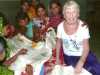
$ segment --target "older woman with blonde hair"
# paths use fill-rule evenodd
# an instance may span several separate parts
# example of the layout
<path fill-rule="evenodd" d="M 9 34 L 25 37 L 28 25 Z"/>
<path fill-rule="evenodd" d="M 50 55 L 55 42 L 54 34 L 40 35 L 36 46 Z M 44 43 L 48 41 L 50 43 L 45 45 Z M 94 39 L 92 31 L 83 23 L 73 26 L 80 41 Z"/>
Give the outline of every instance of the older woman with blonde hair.
<path fill-rule="evenodd" d="M 65 4 L 63 8 L 63 11 L 64 21 L 59 24 L 57 30 L 57 37 L 56 50 L 57 52 L 56 57 L 57 55 L 56 61 L 58 65 L 59 63 L 59 52 L 62 44 L 63 49 L 64 61 L 66 65 L 73 65 L 71 66 L 75 67 L 75 74 L 79 74 L 82 70 L 83 67 L 94 75 L 100 75 L 100 70 L 99 72 L 100 66 L 100 65 L 97 60 L 94 54 L 89 51 L 90 50 L 89 45 L 89 40 L 90 36 L 89 31 L 87 24 L 83 22 L 83 21 L 79 19 L 80 15 L 80 8 L 78 4 L 73 0 L 68 0 Z"/>

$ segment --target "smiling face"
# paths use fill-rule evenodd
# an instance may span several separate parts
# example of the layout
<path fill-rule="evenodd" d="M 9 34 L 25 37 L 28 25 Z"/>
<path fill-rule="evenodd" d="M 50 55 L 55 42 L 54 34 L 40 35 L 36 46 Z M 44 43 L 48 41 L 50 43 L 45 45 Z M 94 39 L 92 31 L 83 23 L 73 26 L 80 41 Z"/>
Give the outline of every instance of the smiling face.
<path fill-rule="evenodd" d="M 79 5 L 74 1 L 69 1 L 66 3 L 65 4 L 63 8 L 63 14 L 66 22 L 67 21 L 68 23 L 72 23 L 71 24 L 76 22 L 78 20 L 79 16 L 80 8 L 79 10 Z"/>
<path fill-rule="evenodd" d="M 79 11 L 74 8 L 76 7 L 71 6 L 67 8 L 66 9 L 64 12 L 64 16 L 65 20 L 69 23 L 72 23 L 76 22 L 79 17 Z"/>

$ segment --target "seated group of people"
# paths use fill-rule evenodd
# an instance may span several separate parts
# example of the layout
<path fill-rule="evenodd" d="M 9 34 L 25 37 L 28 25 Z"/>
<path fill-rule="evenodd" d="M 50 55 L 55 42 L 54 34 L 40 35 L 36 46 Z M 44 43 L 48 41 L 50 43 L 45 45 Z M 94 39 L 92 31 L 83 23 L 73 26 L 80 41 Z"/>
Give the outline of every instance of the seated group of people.
<path fill-rule="evenodd" d="M 50 18 L 48 15 L 46 9 L 44 5 L 40 3 L 36 6 L 36 10 L 33 11 L 37 13 L 34 13 L 32 12 L 33 15 L 32 16 L 29 10 L 33 8 L 31 7 L 28 8 L 24 6 L 27 6 L 27 2 L 30 5 L 27 1 L 27 0 L 23 2 L 22 1 L 21 9 L 17 14 L 16 19 L 17 25 L 15 26 L 9 23 L 10 22 L 5 22 L 3 23 L 4 27 L 3 37 L 0 38 L 4 42 L 6 43 L 3 43 L 2 42 L 1 40 L 0 43 L 2 44 L 1 46 L 2 50 L 4 50 L 0 55 L 2 56 L 1 58 L 2 64 L 3 64 L 8 67 L 10 65 L 17 60 L 18 56 L 21 55 L 26 54 L 27 50 L 26 49 L 22 49 L 12 57 L 9 59 L 8 59 L 10 56 L 10 50 L 6 50 L 7 49 L 9 48 L 6 47 L 2 45 L 7 44 L 6 39 L 11 39 L 19 33 L 26 36 L 29 39 L 33 41 L 37 42 L 42 39 L 44 39 L 46 35 L 45 35 L 48 29 L 48 28 L 53 27 L 56 31 L 57 26 L 63 19 L 61 12 L 61 6 L 59 2 L 55 2 L 55 1 L 50 4 L 51 13 L 50 14 Z M 32 67 L 31 65 L 27 65 L 26 68 L 28 74 L 26 75 L 31 75 L 33 74 L 32 71 L 29 71 L 33 68 Z M 12 75 L 15 73 L 7 68 L 8 71 L 7 74 L 5 74 L 5 75 L 10 74 L 9 75 L 11 74 Z M 1 71 L 3 70 L 6 71 L 3 69 L 2 68 L 0 73 L 2 73 L 2 75 L 4 75 L 5 72 Z M 3 21 L 5 20 L 4 16 L 1 15 L 2 18 L 3 16 Z M 5 57 L 4 59 L 5 55 L 9 55 L 6 58 Z M 26 13 L 26 8 L 28 9 Z M 6 51 L 7 51 L 6 53 L 8 54 L 5 54 L 5 51 Z M 22 75 L 24 75 L 23 73 Z M 7 60 L 4 60 L 5 59 Z"/>
<path fill-rule="evenodd" d="M 53 49 L 52 53 L 53 57 L 52 57 L 51 61 L 44 64 L 43 69 L 46 71 L 45 74 L 49 71 L 50 73 L 51 69 L 49 69 L 47 70 L 46 68 L 48 65 L 54 67 L 55 64 L 59 64 L 64 62 L 65 65 L 72 65 L 75 69 L 75 73 L 76 75 L 80 73 L 82 70 L 83 67 L 94 75 L 100 75 L 99 68 L 100 70 L 100 65 L 95 56 L 93 53 L 91 53 L 89 46 L 89 39 L 90 37 L 88 27 L 86 23 L 79 19 L 80 13 L 79 5 L 74 1 L 72 0 L 68 0 L 68 2 L 66 2 L 63 8 L 63 10 L 62 12 L 60 3 L 56 2 L 51 2 L 50 7 L 50 17 L 48 16 L 44 5 L 42 4 L 38 4 L 36 7 L 36 13 L 32 13 L 37 15 L 34 16 L 36 17 L 33 17 L 31 12 L 30 11 L 34 5 L 33 3 L 33 6 L 29 4 L 32 7 L 29 7 L 27 1 L 22 2 L 21 9 L 18 13 L 16 19 L 18 24 L 17 27 L 18 27 L 17 29 L 15 28 L 11 25 L 6 25 L 4 28 L 4 34 L 5 38 L 11 38 L 18 33 L 22 33 L 21 34 L 26 36 L 29 39 L 33 41 L 37 42 L 44 39 L 47 31 L 48 31 L 49 33 L 48 28 L 53 27 L 57 33 L 56 40 L 56 45 Z M 0 40 L 0 60 L 4 63 L 2 64 L 7 66 L 9 65 L 15 61 L 19 55 L 25 54 L 27 51 L 26 49 L 22 49 L 12 57 L 9 59 L 4 61 L 5 55 L 5 51 L 6 46 L 5 39 L 1 37 Z M 32 66 L 30 64 L 26 66 L 26 73 L 25 75 L 33 75 Z M 59 58 L 59 57 L 62 52 L 62 58 L 60 58 L 60 59 L 64 59 L 60 62 Z M 62 14 L 63 12 L 63 17 L 62 18 Z M 7 52 L 8 54 L 9 56 L 9 52 Z M 49 64 L 52 63 L 54 64 Z M 0 67 L 1 69 L 1 65 Z M 4 75 L 3 73 L 2 75 Z M 5 75 L 7 75 L 6 73 Z M 21 74 L 23 75 L 25 74 Z M 13 72 L 12 73 L 13 75 Z"/>

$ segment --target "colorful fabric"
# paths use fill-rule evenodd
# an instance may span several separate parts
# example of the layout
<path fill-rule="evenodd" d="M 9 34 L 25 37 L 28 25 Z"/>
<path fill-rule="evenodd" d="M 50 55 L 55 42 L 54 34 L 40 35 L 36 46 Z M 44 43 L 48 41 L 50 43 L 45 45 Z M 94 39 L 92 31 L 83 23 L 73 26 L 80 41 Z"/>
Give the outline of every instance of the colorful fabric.
<path fill-rule="evenodd" d="M 84 68 L 94 75 L 100 75 L 100 64 L 97 59 L 95 55 L 91 52 L 89 52 L 89 54 L 84 65 Z M 72 65 L 74 68 L 80 58 L 79 56 L 68 56 L 64 54 L 64 60 L 65 64 L 70 65 Z"/>
<path fill-rule="evenodd" d="M 55 29 L 49 28 L 47 33 L 46 34 L 46 44 L 50 50 L 51 49 L 52 49 L 51 53 L 52 51 L 52 55 L 49 60 L 45 63 L 44 64 L 44 69 L 45 75 L 48 75 L 46 74 L 50 73 L 50 70 L 51 72 L 56 62 L 56 51 L 55 47 L 56 43 L 56 34 L 54 30 Z M 60 53 L 59 60 L 60 58 L 60 63 L 63 64 L 63 51 L 61 47 L 60 52 Z"/>
<path fill-rule="evenodd" d="M 30 19 L 31 20 L 37 16 L 36 13 L 36 11 L 34 7 L 32 6 L 31 5 L 27 13 Z"/>
<path fill-rule="evenodd" d="M 3 65 L 3 64 L 9 56 L 11 50 L 9 50 L 9 47 L 7 42 L 6 45 L 7 43 L 7 48 L 4 48 L 6 49 L 5 52 L 5 58 L 1 61 L 0 62 L 0 75 L 14 75 L 14 72 L 7 67 Z M 1 45 L 1 47 L 2 47 L 2 46 Z M 5 49 L 3 49 L 3 50 L 4 50 Z"/>
<path fill-rule="evenodd" d="M 27 30 L 26 31 L 26 36 L 30 39 L 34 38 L 33 37 L 33 22 L 29 22 L 26 26 Z"/>
<path fill-rule="evenodd" d="M 56 49 L 53 49 L 52 51 L 52 55 L 51 59 L 48 60 L 44 65 L 44 74 L 46 75 L 51 72 L 54 67 L 56 63 Z M 61 47 L 59 54 L 61 55 L 59 55 L 60 63 L 63 64 L 64 62 L 63 55 L 63 51 Z"/>
<path fill-rule="evenodd" d="M 40 71 L 42 75 L 43 73 L 43 69 L 42 69 L 44 62 L 45 62 L 50 58 L 51 54 L 48 48 L 46 48 L 45 43 L 46 42 L 41 41 L 37 43 L 37 46 L 33 48 L 32 45 L 32 41 L 28 40 L 27 38 L 22 35 L 19 34 L 17 35 L 11 39 L 9 39 L 10 43 L 13 44 L 14 49 L 11 53 L 11 55 L 10 53 L 11 57 L 17 53 L 20 49 L 24 48 L 28 50 L 27 54 L 23 55 L 20 55 L 15 62 L 11 64 L 10 69 L 14 70 L 14 74 L 17 75 L 21 75 L 22 72 L 24 72 L 27 64 L 31 64 L 32 65 L 34 74 L 32 75 L 40 75 Z"/>
<path fill-rule="evenodd" d="M 41 70 L 39 75 L 44 75 L 44 65 L 43 67 L 42 65 Z"/>
<path fill-rule="evenodd" d="M 58 24 L 60 24 L 60 23 L 63 19 L 61 15 L 57 15 L 59 16 L 54 16 L 50 17 L 49 24 L 48 24 L 50 27 L 57 28 Z"/>
<path fill-rule="evenodd" d="M 0 75 L 14 75 L 14 72 L 13 71 L 8 69 L 7 67 L 3 66 L 0 65 Z"/>

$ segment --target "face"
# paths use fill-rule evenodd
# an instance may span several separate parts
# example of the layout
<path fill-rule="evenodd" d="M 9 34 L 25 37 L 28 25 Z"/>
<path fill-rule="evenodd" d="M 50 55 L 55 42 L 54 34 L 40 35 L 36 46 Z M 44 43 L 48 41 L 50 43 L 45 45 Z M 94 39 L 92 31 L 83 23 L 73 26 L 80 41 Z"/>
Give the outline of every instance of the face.
<path fill-rule="evenodd" d="M 29 6 L 27 2 L 24 2 L 24 4 L 22 6 L 23 11 L 27 11 L 29 8 Z"/>
<path fill-rule="evenodd" d="M 0 43 L 0 61 L 2 61 L 3 60 L 5 56 L 4 48 Z"/>
<path fill-rule="evenodd" d="M 5 52 L 3 52 L 1 53 L 0 51 L 0 61 L 3 61 L 5 57 Z"/>
<path fill-rule="evenodd" d="M 4 35 L 8 37 L 11 36 L 13 36 L 14 35 L 15 29 L 13 25 L 9 25 L 9 24 L 5 26 L 4 29 Z"/>
<path fill-rule="evenodd" d="M 45 9 L 41 8 L 38 8 L 37 13 L 39 17 L 42 17 L 46 15 L 46 13 Z"/>
<path fill-rule="evenodd" d="M 73 7 L 69 7 L 65 9 L 67 10 L 64 11 L 64 16 L 65 20 L 69 23 L 74 23 L 78 20 L 79 14 L 79 12 Z"/>
<path fill-rule="evenodd" d="M 23 20 L 19 20 L 19 25 L 25 27 L 27 25 L 28 21 L 27 19 L 21 19 Z"/>
<path fill-rule="evenodd" d="M 54 3 L 54 4 L 51 5 L 51 12 L 54 16 L 55 15 L 59 14 L 60 10 L 60 6 L 58 6 L 58 5 Z"/>

